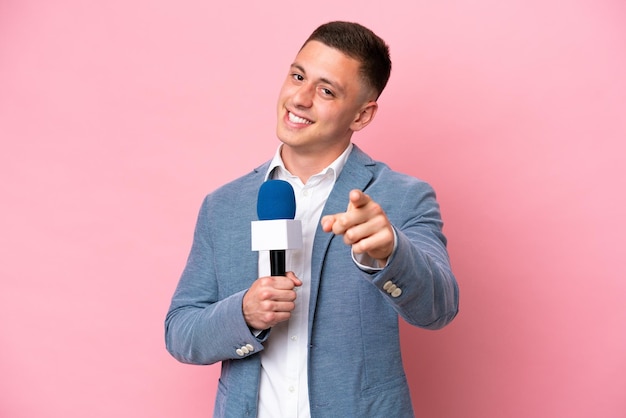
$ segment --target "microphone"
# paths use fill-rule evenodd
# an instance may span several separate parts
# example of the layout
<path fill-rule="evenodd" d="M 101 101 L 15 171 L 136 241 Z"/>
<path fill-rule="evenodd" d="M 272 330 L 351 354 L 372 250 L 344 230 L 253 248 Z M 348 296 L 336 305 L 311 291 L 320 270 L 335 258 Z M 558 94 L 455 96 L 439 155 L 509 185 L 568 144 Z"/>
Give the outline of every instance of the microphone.
<path fill-rule="evenodd" d="M 300 220 L 294 220 L 296 210 L 294 190 L 288 182 L 280 180 L 268 180 L 262 184 L 258 194 L 257 205 L 257 214 L 260 221 L 252 221 L 251 225 L 252 251 L 270 250 L 270 264 L 272 276 L 286 276 L 286 250 L 301 248 L 302 244 L 302 228 Z"/>

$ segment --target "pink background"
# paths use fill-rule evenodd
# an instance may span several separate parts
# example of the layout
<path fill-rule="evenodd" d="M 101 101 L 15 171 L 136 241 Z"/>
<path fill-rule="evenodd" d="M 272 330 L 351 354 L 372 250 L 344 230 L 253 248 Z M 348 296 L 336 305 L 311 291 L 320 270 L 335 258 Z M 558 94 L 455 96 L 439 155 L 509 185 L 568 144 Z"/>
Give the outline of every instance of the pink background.
<path fill-rule="evenodd" d="M 196 367 L 179 364 L 164 351 L 163 319 L 189 249 L 197 211 L 204 194 L 271 157 L 278 143 L 274 135 L 275 103 L 282 78 L 301 43 L 316 25 L 332 19 L 356 20 L 372 28 L 391 44 L 394 71 L 375 122 L 354 139 L 363 149 L 397 169 L 428 180 L 439 192 L 452 261 L 461 287 L 461 312 L 449 327 L 436 333 L 403 327 L 403 353 L 418 415 L 431 418 L 626 417 L 625 187 L 626 183 L 626 4 L 622 0 L 388 1 L 236 2 L 138 0 L 78 1 L 0 0 L 0 255 L 0 416 L 10 418 L 207 417 L 211 414 L 219 366 Z"/>

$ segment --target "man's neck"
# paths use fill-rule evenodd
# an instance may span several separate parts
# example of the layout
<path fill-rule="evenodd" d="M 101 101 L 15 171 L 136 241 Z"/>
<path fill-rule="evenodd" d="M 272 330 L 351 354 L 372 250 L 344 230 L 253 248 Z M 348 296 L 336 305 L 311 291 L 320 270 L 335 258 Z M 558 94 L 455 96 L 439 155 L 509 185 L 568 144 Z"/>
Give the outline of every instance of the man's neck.
<path fill-rule="evenodd" d="M 299 152 L 293 148 L 283 143 L 281 151 L 281 157 L 286 169 L 292 174 L 300 178 L 303 184 L 306 184 L 309 178 L 319 173 L 335 161 L 346 149 L 349 145 L 349 141 L 344 147 L 326 151 L 322 153 L 318 152 L 305 153 Z"/>

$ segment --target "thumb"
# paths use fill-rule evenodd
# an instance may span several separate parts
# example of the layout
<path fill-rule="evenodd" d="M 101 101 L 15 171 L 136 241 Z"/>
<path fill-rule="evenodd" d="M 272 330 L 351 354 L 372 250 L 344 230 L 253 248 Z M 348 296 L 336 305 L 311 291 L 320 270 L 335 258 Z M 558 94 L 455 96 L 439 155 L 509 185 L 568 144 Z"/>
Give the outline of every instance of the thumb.
<path fill-rule="evenodd" d="M 287 277 L 292 280 L 293 284 L 297 287 L 302 285 L 302 282 L 293 272 L 289 271 L 291 272 L 287 272 Z"/>
<path fill-rule="evenodd" d="M 330 232 L 332 229 L 333 225 L 335 221 L 335 215 L 327 215 L 321 218 L 321 225 L 324 232 Z"/>

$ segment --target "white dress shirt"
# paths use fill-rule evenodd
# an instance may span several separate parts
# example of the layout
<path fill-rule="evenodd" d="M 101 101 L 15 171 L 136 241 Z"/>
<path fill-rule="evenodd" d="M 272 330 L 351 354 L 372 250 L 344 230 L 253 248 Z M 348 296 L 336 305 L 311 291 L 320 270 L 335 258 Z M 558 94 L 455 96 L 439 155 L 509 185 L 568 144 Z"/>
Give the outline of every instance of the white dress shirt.
<path fill-rule="evenodd" d="M 295 219 L 301 220 L 303 243 L 302 249 L 286 251 L 286 269 L 293 272 L 302 282 L 302 286 L 296 288 L 297 296 L 295 307 L 290 319 L 274 326 L 261 354 L 261 376 L 260 380 L 258 418 L 310 418 L 308 390 L 308 326 L 312 251 L 314 238 L 326 201 L 354 146 L 350 143 L 345 151 L 332 163 L 319 173 L 309 178 L 306 184 L 286 169 L 280 155 L 282 144 L 278 149 L 268 169 L 266 179 L 277 179 L 289 182 L 294 190 L 296 201 L 296 212 Z M 358 267 L 367 272 L 373 273 L 382 269 L 377 262 L 366 254 L 352 254 L 353 260 Z M 258 272 L 260 278 L 271 275 L 269 251 L 260 251 L 259 255 Z M 394 229 L 394 253 L 397 246 L 397 237 Z"/>
<path fill-rule="evenodd" d="M 303 245 L 301 249 L 286 251 L 286 271 L 293 271 L 303 284 L 297 290 L 297 299 L 290 319 L 273 327 L 261 355 L 261 372 L 258 418 L 305 418 L 310 417 L 307 377 L 308 333 L 308 322 L 311 273 L 311 264 L 313 241 L 325 203 L 353 147 L 352 143 L 330 166 L 308 179 L 305 185 L 301 180 L 287 171 L 280 156 L 280 146 L 268 169 L 267 178 L 284 180 L 290 183 L 294 190 L 296 201 L 296 218 L 302 221 Z M 259 253 L 259 277 L 270 276 L 269 251 L 264 251 Z"/>

